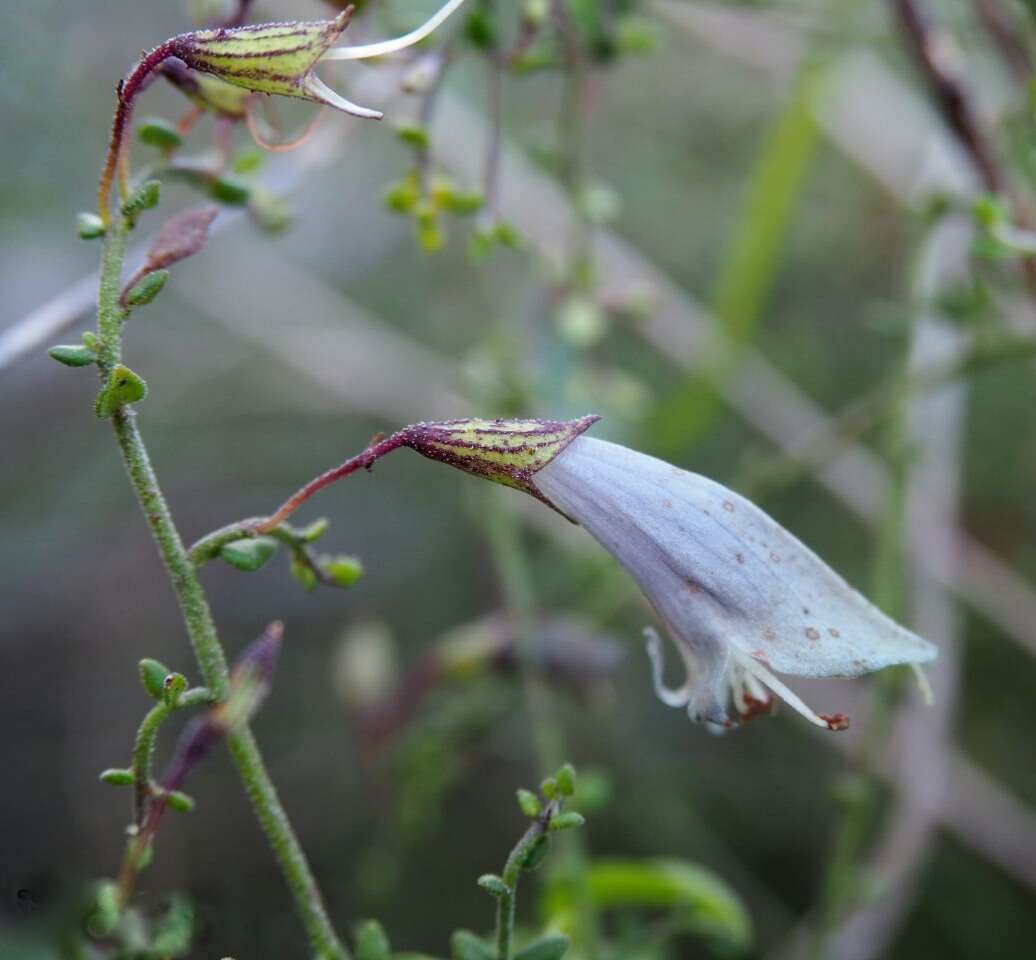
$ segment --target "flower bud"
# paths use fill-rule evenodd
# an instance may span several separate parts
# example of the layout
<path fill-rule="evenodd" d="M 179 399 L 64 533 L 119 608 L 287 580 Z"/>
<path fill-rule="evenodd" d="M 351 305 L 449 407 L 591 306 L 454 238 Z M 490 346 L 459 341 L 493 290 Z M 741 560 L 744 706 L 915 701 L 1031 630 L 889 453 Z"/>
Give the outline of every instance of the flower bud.
<path fill-rule="evenodd" d="M 492 481 L 524 491 L 551 505 L 540 493 L 534 482 L 534 475 L 556 457 L 577 437 L 599 419 L 595 414 L 571 421 L 480 419 L 420 423 L 406 429 L 404 443 L 422 455 Z"/>
<path fill-rule="evenodd" d="M 134 778 L 132 770 L 127 768 L 110 768 L 105 770 L 99 775 L 99 779 L 103 782 L 111 785 L 124 786 L 133 784 Z"/>

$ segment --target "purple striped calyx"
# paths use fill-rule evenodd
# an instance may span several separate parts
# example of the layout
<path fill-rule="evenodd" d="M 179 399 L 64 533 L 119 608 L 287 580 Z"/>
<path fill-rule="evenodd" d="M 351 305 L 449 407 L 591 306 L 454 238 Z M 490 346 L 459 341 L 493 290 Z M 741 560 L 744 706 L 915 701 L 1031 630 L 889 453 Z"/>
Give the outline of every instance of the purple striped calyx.
<path fill-rule="evenodd" d="M 601 418 L 596 415 L 588 415 L 575 420 L 563 421 L 532 419 L 471 419 L 419 423 L 401 430 L 402 444 L 429 458 L 455 467 L 471 474 L 529 493 L 553 508 L 558 508 L 538 490 L 534 475 L 553 460 L 594 423 Z"/>
<path fill-rule="evenodd" d="M 380 112 L 352 104 L 327 87 L 313 72 L 319 61 L 334 45 L 349 23 L 351 10 L 347 10 L 333 19 L 321 21 L 273 23 L 193 31 L 175 38 L 172 44 L 175 56 L 190 68 L 251 92 L 304 99 L 367 118 L 381 118 Z"/>

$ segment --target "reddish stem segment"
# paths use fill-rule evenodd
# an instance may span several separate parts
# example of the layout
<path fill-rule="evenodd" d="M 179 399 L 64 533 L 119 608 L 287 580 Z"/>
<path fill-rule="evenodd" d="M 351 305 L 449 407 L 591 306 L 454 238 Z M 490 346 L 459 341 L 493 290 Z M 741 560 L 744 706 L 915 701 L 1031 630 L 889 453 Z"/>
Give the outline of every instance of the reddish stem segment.
<path fill-rule="evenodd" d="M 258 533 L 266 533 L 274 529 L 286 520 L 304 503 L 315 494 L 332 483 L 353 473 L 362 468 L 369 470 L 376 460 L 401 447 L 408 445 L 410 435 L 407 429 L 372 444 L 361 453 L 315 478 L 301 488 L 280 506 L 277 511 L 255 528 Z"/>
<path fill-rule="evenodd" d="M 105 225 L 110 224 L 110 200 L 112 183 L 120 163 L 126 129 L 131 118 L 134 98 L 150 75 L 162 62 L 176 55 L 179 38 L 171 38 L 143 55 L 135 67 L 117 87 L 117 102 L 105 164 L 102 172 L 98 192 L 98 213 Z"/>

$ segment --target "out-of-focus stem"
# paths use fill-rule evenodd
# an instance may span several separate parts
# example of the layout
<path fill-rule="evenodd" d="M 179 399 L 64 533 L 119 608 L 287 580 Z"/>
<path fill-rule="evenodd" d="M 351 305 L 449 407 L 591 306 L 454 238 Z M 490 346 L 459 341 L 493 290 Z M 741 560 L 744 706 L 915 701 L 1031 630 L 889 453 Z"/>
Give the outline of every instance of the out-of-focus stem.
<path fill-rule="evenodd" d="M 532 662 L 536 652 L 530 649 L 536 606 L 535 593 L 517 517 L 505 504 L 492 501 L 487 513 L 487 531 L 495 565 L 505 594 L 505 604 L 515 632 L 525 699 L 530 718 L 538 761 L 544 774 L 556 770 L 565 760 L 564 733 L 553 712 L 550 692 Z M 586 852 L 584 838 L 575 832 L 564 845 L 561 866 L 570 879 L 575 898 L 578 926 L 572 939 L 582 955 L 592 957 L 596 954 L 597 921 L 586 880 Z M 489 492 L 496 501 L 508 495 L 498 489 Z M 514 902 L 508 908 L 511 927 L 514 921 Z M 498 960 L 508 960 L 501 950 Z M 512 887 L 505 870 L 504 881 Z M 497 920 L 508 919 L 501 912 Z"/>

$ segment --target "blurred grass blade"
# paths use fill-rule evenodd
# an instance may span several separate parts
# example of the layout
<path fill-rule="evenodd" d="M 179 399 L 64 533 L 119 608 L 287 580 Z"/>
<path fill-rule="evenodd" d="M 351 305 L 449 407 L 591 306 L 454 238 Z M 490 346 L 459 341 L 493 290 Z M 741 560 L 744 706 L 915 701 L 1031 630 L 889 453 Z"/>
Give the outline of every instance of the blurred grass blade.
<path fill-rule="evenodd" d="M 741 899 L 723 880 L 707 868 L 688 861 L 673 859 L 608 859 L 595 861 L 589 868 L 586 883 L 596 909 L 644 908 L 669 911 L 676 929 L 697 934 L 705 939 L 715 951 L 724 955 L 739 954 L 747 951 L 752 941 L 751 921 Z M 558 881 L 547 891 L 545 907 L 552 926 L 574 909 L 573 889 Z"/>
<path fill-rule="evenodd" d="M 825 83 L 828 61 L 807 63 L 801 68 L 784 109 L 772 127 L 758 155 L 736 227 L 716 283 L 710 307 L 719 324 L 721 348 L 714 344 L 707 365 L 662 405 L 654 418 L 654 435 L 661 455 L 678 454 L 702 435 L 718 412 L 722 401 L 714 385 L 728 375 L 737 362 L 738 349 L 753 339 L 768 295 L 780 267 L 782 250 L 804 182 L 821 138 L 815 111 Z"/>

